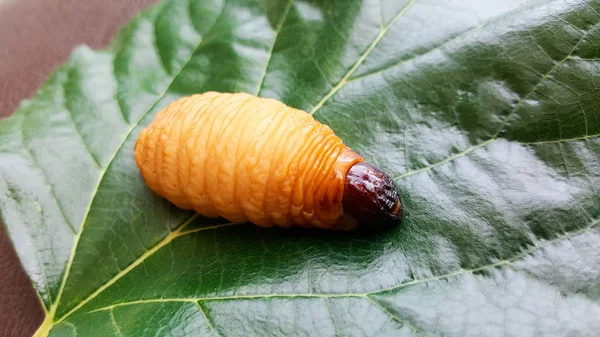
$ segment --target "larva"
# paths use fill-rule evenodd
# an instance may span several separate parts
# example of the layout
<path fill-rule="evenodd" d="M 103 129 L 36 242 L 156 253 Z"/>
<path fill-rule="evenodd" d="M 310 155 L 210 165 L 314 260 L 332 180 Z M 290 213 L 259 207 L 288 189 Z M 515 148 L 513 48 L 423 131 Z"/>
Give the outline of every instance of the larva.
<path fill-rule="evenodd" d="M 289 227 L 293 226 L 344 229 L 353 228 L 360 224 L 372 225 L 397 221 L 402 217 L 403 209 L 394 183 L 385 173 L 365 162 L 364 158 L 344 145 L 329 127 L 320 123 L 307 113 L 287 106 L 273 99 L 262 98 L 243 93 L 207 92 L 178 99 L 159 112 L 151 123 L 141 131 L 134 150 L 136 164 L 149 188 L 182 209 L 193 209 L 205 217 L 222 217 L 232 222 L 251 222 L 262 227 Z"/>

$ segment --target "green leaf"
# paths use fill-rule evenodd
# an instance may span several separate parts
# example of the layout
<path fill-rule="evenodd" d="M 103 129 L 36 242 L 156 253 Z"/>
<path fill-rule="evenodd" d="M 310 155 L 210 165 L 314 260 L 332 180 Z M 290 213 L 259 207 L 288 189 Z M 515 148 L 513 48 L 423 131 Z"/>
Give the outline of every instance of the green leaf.
<path fill-rule="evenodd" d="M 426 0 L 167 0 L 149 9 L 125 27 L 108 50 L 94 51 L 82 46 L 48 80 L 37 95 L 0 123 L 0 211 L 12 240 L 47 313 L 37 336 L 417 336 L 593 336 L 600 330 L 600 6 L 599 0 L 458 0 L 448 1 Z M 332 128 L 349 146 L 395 177 L 407 211 L 403 224 L 388 232 L 371 234 L 269 229 L 205 219 L 179 210 L 148 191 L 134 163 L 133 147 L 139 132 L 161 108 L 179 97 L 211 90 L 249 93 L 275 98 L 308 112 Z"/>

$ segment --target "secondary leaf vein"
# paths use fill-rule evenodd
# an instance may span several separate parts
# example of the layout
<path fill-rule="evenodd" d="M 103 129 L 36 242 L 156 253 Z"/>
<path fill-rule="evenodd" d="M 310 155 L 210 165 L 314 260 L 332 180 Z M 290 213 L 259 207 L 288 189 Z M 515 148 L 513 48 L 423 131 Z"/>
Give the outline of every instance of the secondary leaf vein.
<path fill-rule="evenodd" d="M 309 113 L 310 115 L 314 115 L 324 104 L 326 101 L 334 95 L 343 87 L 347 84 L 348 80 L 370 54 L 396 22 L 409 10 L 416 1 L 417 0 L 411 0 L 407 5 L 402 8 L 390 22 L 389 24 L 382 29 L 374 40 L 369 46 L 364 53 L 360 56 L 356 62 L 345 75 L 335 87 L 334 87 L 317 103 Z"/>
<path fill-rule="evenodd" d="M 417 327 L 407 320 L 401 318 L 396 314 L 389 310 L 389 309 L 382 305 L 372 298 L 368 296 L 364 297 L 373 305 L 378 308 L 391 318 L 402 325 L 407 327 L 411 329 L 415 332 L 417 333 L 421 333 L 427 336 L 429 336 L 425 331 L 420 328 Z"/>
<path fill-rule="evenodd" d="M 114 311 L 112 308 L 109 312 L 110 318 L 111 318 L 111 322 L 117 333 L 120 337 L 123 337 L 123 335 L 117 323 L 116 322 L 114 315 Z"/>
<path fill-rule="evenodd" d="M 210 330 L 213 332 L 215 336 L 220 337 L 221 337 L 221 335 L 215 328 L 211 320 L 208 316 L 206 312 L 199 301 L 194 301 L 195 304 L 198 308 L 200 312 L 204 318 Z"/>
<path fill-rule="evenodd" d="M 277 24 L 274 38 L 271 46 L 268 52 L 268 58 L 262 75 L 257 87 L 256 94 L 258 96 L 260 96 L 260 92 L 265 78 L 266 78 L 268 67 L 272 58 L 273 52 L 277 39 L 289 12 L 293 4 L 294 0 L 289 0 L 285 10 L 282 16 Z"/>
<path fill-rule="evenodd" d="M 37 169 L 40 174 L 52 197 L 52 198 L 56 204 L 58 209 L 61 216 L 65 221 L 72 233 L 76 235 L 76 230 L 66 216 L 62 206 L 59 202 L 54 191 L 54 189 L 50 183 L 46 174 L 40 167 L 27 146 L 24 139 L 23 130 L 23 119 L 21 119 L 21 125 L 19 129 L 21 133 L 21 141 L 24 152 L 35 169 Z"/>

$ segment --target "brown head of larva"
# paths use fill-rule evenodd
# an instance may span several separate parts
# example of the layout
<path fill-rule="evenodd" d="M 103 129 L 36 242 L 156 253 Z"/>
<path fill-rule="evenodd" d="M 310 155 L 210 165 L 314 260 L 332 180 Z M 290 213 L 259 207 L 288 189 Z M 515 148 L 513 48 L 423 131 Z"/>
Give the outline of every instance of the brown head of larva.
<path fill-rule="evenodd" d="M 361 227 L 388 227 L 398 223 L 402 219 L 404 211 L 403 206 L 396 189 L 396 186 L 392 179 L 384 172 L 372 165 L 364 162 L 360 162 L 352 166 L 347 173 L 342 203 L 343 207 L 344 213 L 355 219 Z"/>

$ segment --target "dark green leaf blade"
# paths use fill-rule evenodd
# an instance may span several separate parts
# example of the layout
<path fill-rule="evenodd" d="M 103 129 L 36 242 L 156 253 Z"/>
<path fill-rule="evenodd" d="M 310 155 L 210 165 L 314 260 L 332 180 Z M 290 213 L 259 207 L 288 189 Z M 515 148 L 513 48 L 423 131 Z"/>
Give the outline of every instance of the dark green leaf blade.
<path fill-rule="evenodd" d="M 600 7 L 599 1 L 453 1 L 442 3 L 424 0 L 388 1 L 367 0 L 337 1 L 164 1 L 127 26 L 107 52 L 79 51 L 48 83 L 31 104 L 0 125 L 0 169 L 1 209 L 19 253 L 50 313 L 39 335 L 70 336 L 75 334 L 128 336 L 163 335 L 351 335 L 461 336 L 476 335 L 585 335 L 598 330 L 599 292 L 598 220 L 600 216 L 600 116 L 598 106 Z M 408 212 L 402 227 L 370 236 L 291 230 L 263 230 L 253 226 L 221 223 L 185 214 L 148 192 L 131 157 L 137 134 L 163 106 L 180 96 L 210 90 L 247 92 L 275 98 L 305 110 L 332 127 L 346 143 L 395 177 Z M 58 124 L 36 125 L 33 121 L 50 117 Z M 80 159 L 60 167 L 71 152 Z M 105 84 L 107 90 L 97 93 L 90 89 Z M 32 166 L 30 157 L 43 162 Z"/>

